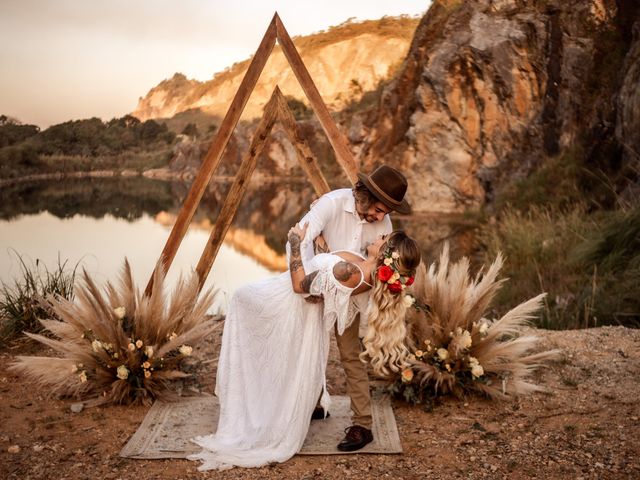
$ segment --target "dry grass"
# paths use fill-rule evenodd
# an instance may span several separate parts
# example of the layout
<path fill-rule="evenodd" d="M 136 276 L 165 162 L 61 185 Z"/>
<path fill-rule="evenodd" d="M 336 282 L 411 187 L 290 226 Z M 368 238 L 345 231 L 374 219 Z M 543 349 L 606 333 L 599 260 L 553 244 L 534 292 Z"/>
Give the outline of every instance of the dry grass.
<path fill-rule="evenodd" d="M 129 264 L 126 259 L 117 287 L 108 282 L 103 293 L 84 270 L 82 285 L 76 289 L 76 303 L 59 296 L 49 296 L 41 301 L 58 320 L 42 319 L 41 323 L 56 339 L 30 333 L 26 335 L 59 352 L 59 357 L 36 357 L 20 356 L 10 369 L 29 378 L 36 384 L 48 388 L 52 394 L 89 399 L 91 404 L 111 403 L 122 404 L 137 403 L 150 404 L 155 398 L 172 399 L 184 380 L 193 376 L 193 362 L 190 356 L 194 346 L 220 326 L 207 313 L 215 298 L 211 290 L 199 295 L 197 276 L 194 272 L 188 280 L 180 278 L 168 302 L 165 292 L 162 268 L 156 268 L 153 293 L 149 296 L 142 295 L 134 283 Z"/>
<path fill-rule="evenodd" d="M 531 373 L 545 362 L 558 357 L 559 351 L 533 352 L 538 339 L 533 333 L 525 333 L 529 324 L 543 304 L 544 294 L 540 294 L 517 306 L 498 319 L 493 321 L 484 317 L 505 279 L 497 279 L 503 263 L 500 253 L 488 269 L 483 269 L 473 278 L 469 272 L 469 260 L 465 257 L 454 263 L 450 262 L 448 244 L 441 253 L 438 266 L 432 264 L 428 270 L 421 264 L 412 292 L 419 303 L 430 307 L 428 312 L 414 311 L 408 315 L 408 343 L 413 355 L 411 367 L 403 372 L 392 388 L 396 393 L 402 393 L 409 402 L 423 402 L 438 395 L 451 394 L 460 397 L 467 393 L 474 392 L 501 399 L 529 393 L 541 388 L 529 381 Z"/>

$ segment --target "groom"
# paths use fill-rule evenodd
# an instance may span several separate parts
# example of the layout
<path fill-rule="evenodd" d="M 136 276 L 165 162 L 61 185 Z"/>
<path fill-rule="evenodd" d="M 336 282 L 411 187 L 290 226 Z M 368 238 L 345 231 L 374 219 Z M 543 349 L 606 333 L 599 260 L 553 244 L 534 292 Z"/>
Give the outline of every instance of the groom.
<path fill-rule="evenodd" d="M 393 211 L 405 214 L 411 213 L 411 208 L 404 197 L 407 189 L 407 180 L 401 172 L 387 165 L 381 165 L 369 175 L 358 173 L 359 180 L 352 189 L 345 188 L 332 191 L 324 195 L 312 205 L 310 211 L 300 220 L 300 225 L 308 224 L 308 228 L 301 247 L 302 260 L 310 260 L 314 255 L 314 239 L 321 234 L 326 242 L 327 251 L 345 250 L 364 253 L 368 244 L 376 240 L 379 236 L 391 233 L 392 229 L 391 221 L 388 214 Z M 336 332 L 337 343 L 343 367 L 345 371 L 347 392 L 350 397 L 354 424 L 347 429 L 345 438 L 336 447 L 342 451 L 353 451 L 362 448 L 373 440 L 372 428 L 371 401 L 366 364 L 360 360 L 361 346 L 359 335 L 359 315 L 341 336 Z M 313 418 L 324 418 L 324 412 L 317 406 Z"/>

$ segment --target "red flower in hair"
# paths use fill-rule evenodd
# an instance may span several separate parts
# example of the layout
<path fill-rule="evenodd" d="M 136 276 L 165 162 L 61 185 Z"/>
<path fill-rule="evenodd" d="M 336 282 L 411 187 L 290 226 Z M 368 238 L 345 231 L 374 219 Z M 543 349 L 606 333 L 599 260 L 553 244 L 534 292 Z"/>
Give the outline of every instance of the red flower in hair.
<path fill-rule="evenodd" d="M 407 277 L 405 284 L 407 287 L 412 285 L 414 282 L 414 277 L 412 276 L 408 276 L 410 277 Z"/>
<path fill-rule="evenodd" d="M 402 285 L 400 281 L 399 280 L 394 283 L 390 284 L 388 284 L 388 289 L 393 293 L 400 293 L 402 290 Z"/>
<path fill-rule="evenodd" d="M 378 279 L 382 281 L 382 282 L 386 282 L 392 277 L 394 273 L 392 269 L 388 266 L 386 265 L 382 265 L 378 270 L 378 274 L 377 272 Z"/>

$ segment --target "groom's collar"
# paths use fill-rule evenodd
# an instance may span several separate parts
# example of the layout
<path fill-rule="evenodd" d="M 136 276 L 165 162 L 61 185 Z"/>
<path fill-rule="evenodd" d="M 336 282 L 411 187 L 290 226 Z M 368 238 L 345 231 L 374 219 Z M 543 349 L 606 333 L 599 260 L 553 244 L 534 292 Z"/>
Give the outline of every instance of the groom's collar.
<path fill-rule="evenodd" d="M 366 224 L 367 222 L 365 219 L 361 218 L 359 214 L 356 209 L 355 201 L 355 197 L 352 195 L 344 201 L 344 211 L 356 217 L 358 221 L 362 224 Z"/>
<path fill-rule="evenodd" d="M 355 203 L 355 199 L 353 195 L 354 194 L 351 195 L 345 199 L 344 205 L 344 209 L 345 211 L 353 214 L 354 212 L 357 216 L 357 213 Z"/>

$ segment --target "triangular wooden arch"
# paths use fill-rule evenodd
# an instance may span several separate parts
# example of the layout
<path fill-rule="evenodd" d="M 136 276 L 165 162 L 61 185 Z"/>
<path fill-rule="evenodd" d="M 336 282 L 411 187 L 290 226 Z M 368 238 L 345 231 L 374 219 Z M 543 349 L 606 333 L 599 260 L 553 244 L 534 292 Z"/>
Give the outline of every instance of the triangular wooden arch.
<path fill-rule="evenodd" d="M 339 162 L 352 184 L 357 181 L 357 165 L 347 145 L 346 137 L 340 132 L 282 22 L 276 12 L 254 56 L 187 195 L 161 255 L 163 271 L 168 271 L 207 186 L 222 157 L 224 151 L 251 94 L 277 40 L 322 127 L 325 132 Z M 295 148 L 302 167 L 319 195 L 328 192 L 329 188 L 308 146 L 301 136 L 293 115 L 277 85 L 265 108 L 262 118 L 223 206 L 196 269 L 201 289 L 204 283 L 232 220 L 240 200 L 246 191 L 249 179 L 255 168 L 257 159 L 274 124 L 279 120 Z M 147 296 L 151 293 L 153 286 L 153 273 L 146 289 Z"/>

